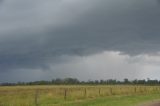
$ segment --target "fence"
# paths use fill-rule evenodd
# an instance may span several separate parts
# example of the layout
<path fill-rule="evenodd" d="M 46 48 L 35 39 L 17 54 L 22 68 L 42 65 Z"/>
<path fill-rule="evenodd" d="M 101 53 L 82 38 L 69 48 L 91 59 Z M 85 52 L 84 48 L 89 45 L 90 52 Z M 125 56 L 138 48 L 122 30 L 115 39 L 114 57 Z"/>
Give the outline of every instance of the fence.
<path fill-rule="evenodd" d="M 22 87 L 16 87 L 0 88 L 0 104 L 4 104 L 0 106 L 14 106 L 14 105 L 18 106 L 22 106 L 22 105 L 18 105 L 15 103 L 22 104 L 23 104 L 23 106 L 39 106 L 45 102 L 50 102 L 54 104 L 58 103 L 59 102 L 68 101 L 81 100 L 89 98 L 93 98 L 100 97 L 118 95 L 126 95 L 145 94 L 156 93 L 160 93 L 160 87 L 158 86 L 27 86 Z M 13 104 L 11 105 L 5 105 L 7 104 Z M 5 102 L 8 101 L 10 102 Z"/>

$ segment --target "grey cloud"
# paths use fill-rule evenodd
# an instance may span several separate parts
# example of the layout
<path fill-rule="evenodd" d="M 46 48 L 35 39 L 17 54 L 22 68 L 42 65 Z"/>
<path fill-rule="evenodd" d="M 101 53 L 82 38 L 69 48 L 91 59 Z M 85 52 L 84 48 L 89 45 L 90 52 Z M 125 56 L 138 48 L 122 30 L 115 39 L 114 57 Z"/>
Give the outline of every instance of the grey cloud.
<path fill-rule="evenodd" d="M 0 64 L 1 70 L 8 70 L 24 68 L 25 69 L 39 69 L 48 70 L 48 64 L 62 62 L 70 59 L 61 59 L 61 56 L 65 55 L 69 55 L 73 56 L 77 55 L 82 56 L 90 55 L 104 51 L 120 51 L 127 54 L 132 55 L 136 55 L 144 53 L 150 53 L 159 52 L 160 41 L 160 20 L 160 11 L 159 6 L 157 0 L 113 0 L 87 0 L 89 1 L 81 0 L 45 0 L 47 1 L 39 0 L 27 0 L 29 1 L 21 0 L 15 0 L 13 1 L 7 0 L 1 5 L 0 16 Z"/>
<path fill-rule="evenodd" d="M 160 5 L 160 0 L 158 0 L 157 1 Z"/>

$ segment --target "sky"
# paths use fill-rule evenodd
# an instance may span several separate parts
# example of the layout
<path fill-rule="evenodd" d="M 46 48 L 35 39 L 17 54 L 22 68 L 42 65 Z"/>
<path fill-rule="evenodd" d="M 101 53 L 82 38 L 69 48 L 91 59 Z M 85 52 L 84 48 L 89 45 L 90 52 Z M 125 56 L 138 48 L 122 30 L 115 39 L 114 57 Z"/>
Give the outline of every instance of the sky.
<path fill-rule="evenodd" d="M 36 81 L 39 80 L 50 80 L 54 78 L 63 78 L 70 77 L 77 78 L 80 80 L 112 79 L 123 80 L 124 78 L 133 79 L 147 79 L 147 78 L 160 80 L 160 0 L 0 0 L 0 82 Z"/>

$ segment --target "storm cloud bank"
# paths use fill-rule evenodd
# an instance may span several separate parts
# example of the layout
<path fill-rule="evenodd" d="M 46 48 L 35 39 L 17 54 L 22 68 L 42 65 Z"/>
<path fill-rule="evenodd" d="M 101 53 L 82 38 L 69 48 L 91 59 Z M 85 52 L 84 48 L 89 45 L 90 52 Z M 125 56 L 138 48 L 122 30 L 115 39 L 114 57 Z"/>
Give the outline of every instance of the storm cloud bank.
<path fill-rule="evenodd" d="M 41 0 L 0 0 L 0 67 L 1 79 L 2 81 L 9 80 L 19 80 L 22 78 L 16 79 L 19 76 L 27 76 L 35 75 L 31 77 L 34 79 L 37 74 L 37 79 L 32 80 L 44 79 L 53 77 L 63 77 L 74 76 L 82 79 L 81 76 L 77 76 L 81 68 L 87 64 L 78 65 L 75 69 L 76 64 L 80 64 L 85 57 L 94 59 L 96 55 L 109 56 L 106 54 L 102 54 L 107 52 L 112 53 L 112 52 L 119 53 L 118 56 L 128 56 L 131 58 L 141 55 L 145 57 L 145 55 L 150 56 L 159 56 L 160 46 L 160 20 L 160 11 L 159 0 L 109 0 L 45 0 L 47 1 Z M 124 68 L 120 70 L 123 75 L 117 75 L 113 78 L 118 78 L 127 77 L 134 78 L 138 77 L 141 67 L 138 65 L 131 68 Z M 91 78 L 108 78 L 117 72 L 118 68 L 114 69 L 110 68 L 109 71 L 103 71 L 108 68 L 106 67 L 99 73 L 99 77 L 91 76 Z M 95 70 L 88 68 L 82 69 L 87 73 L 94 73 L 99 72 L 96 70 L 101 70 L 99 62 L 93 66 L 96 66 Z M 112 60 L 102 63 L 106 66 L 111 63 L 114 68 L 114 63 Z M 88 64 L 93 64 L 91 60 L 86 66 L 94 67 Z M 65 68 L 64 64 L 70 64 L 69 68 Z M 72 63 L 77 57 L 79 58 L 76 63 Z M 12 73 L 16 73 L 14 78 L 10 77 L 15 75 Z M 141 60 L 134 60 L 139 63 Z M 135 67 L 137 71 L 132 71 Z M 129 72 L 132 72 L 132 76 L 130 76 Z M 99 57 L 103 62 L 103 58 Z M 155 68 L 153 64 L 150 65 Z M 155 62 L 151 58 L 148 58 Z M 41 70 L 40 72 L 35 70 Z M 85 79 L 87 79 L 86 75 Z"/>

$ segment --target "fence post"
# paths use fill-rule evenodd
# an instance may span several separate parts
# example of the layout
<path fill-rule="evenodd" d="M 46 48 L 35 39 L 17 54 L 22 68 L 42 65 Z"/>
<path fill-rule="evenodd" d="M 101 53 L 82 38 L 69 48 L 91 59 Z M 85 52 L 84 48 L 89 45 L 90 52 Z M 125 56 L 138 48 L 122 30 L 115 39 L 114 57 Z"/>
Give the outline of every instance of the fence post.
<path fill-rule="evenodd" d="M 84 92 L 84 97 L 88 96 L 87 95 L 87 89 L 85 87 Z"/>
<path fill-rule="evenodd" d="M 110 88 L 110 93 L 112 96 L 113 93 L 112 88 Z"/>
<path fill-rule="evenodd" d="M 64 100 L 68 99 L 67 98 L 67 89 L 64 89 Z"/>
<path fill-rule="evenodd" d="M 39 90 L 36 90 L 35 93 L 35 106 L 38 106 L 38 102 Z"/>
<path fill-rule="evenodd" d="M 134 90 L 135 92 L 136 93 L 137 93 L 137 89 L 136 86 Z"/>
<path fill-rule="evenodd" d="M 101 96 L 101 89 L 99 87 L 99 96 Z"/>

